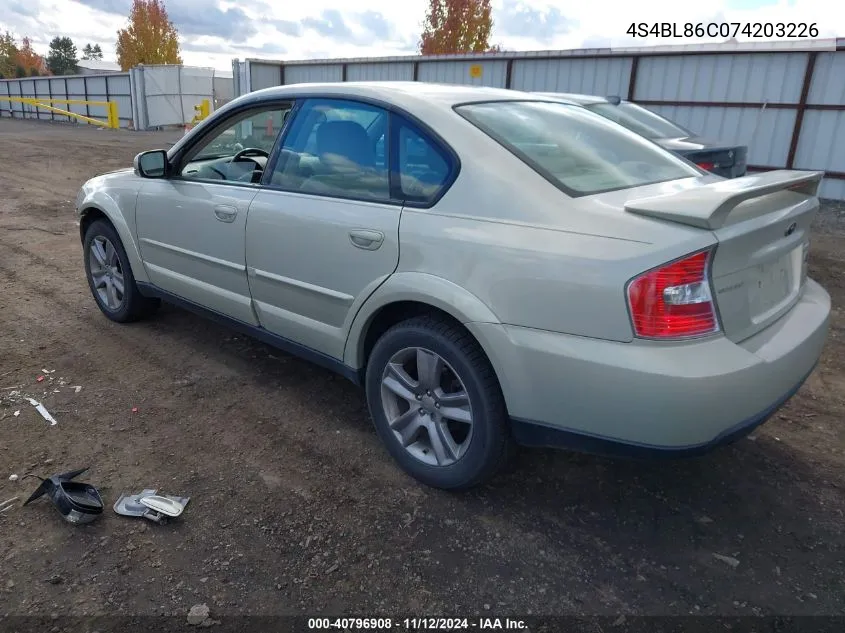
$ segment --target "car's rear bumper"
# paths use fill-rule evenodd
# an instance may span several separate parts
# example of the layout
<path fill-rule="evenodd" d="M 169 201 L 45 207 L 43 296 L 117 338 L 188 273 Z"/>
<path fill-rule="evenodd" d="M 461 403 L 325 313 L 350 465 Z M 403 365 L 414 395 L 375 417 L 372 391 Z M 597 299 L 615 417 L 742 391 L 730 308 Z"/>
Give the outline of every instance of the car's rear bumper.
<path fill-rule="evenodd" d="M 483 343 L 500 378 L 513 425 L 515 439 L 525 444 L 574 448 L 591 452 L 633 455 L 672 455 L 699 454 L 743 436 L 767 419 L 798 390 L 818 362 L 827 334 L 831 299 L 822 287 L 809 279 L 801 298 L 790 312 L 763 331 L 737 345 L 724 336 L 685 344 L 645 342 L 619 343 L 511 326 L 470 323 L 470 328 Z"/>
<path fill-rule="evenodd" d="M 673 459 L 703 455 L 719 447 L 730 444 L 746 436 L 766 421 L 796 393 L 810 374 L 808 373 L 791 389 L 768 408 L 737 424 L 724 430 L 711 440 L 692 445 L 674 446 L 653 445 L 598 436 L 584 431 L 575 431 L 533 421 L 511 418 L 512 432 L 515 441 L 523 446 L 562 448 L 600 455 L 619 457 L 657 459 L 666 458 Z"/>

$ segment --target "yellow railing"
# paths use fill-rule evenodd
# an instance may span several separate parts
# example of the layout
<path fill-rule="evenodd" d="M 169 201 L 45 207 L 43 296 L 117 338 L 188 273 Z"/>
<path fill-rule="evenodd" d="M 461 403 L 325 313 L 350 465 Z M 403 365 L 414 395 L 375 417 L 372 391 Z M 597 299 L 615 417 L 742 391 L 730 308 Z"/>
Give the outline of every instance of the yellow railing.
<path fill-rule="evenodd" d="M 200 122 L 209 116 L 210 112 L 210 99 L 203 99 L 200 104 L 194 106 L 195 115 L 191 122 L 192 125 Z"/>
<path fill-rule="evenodd" d="M 65 116 L 103 127 L 115 129 L 119 128 L 118 103 L 110 101 L 97 101 L 66 99 L 59 99 L 35 97 L 17 97 L 0 95 L 0 103 L 6 101 L 25 104 Z M 83 105 L 105 107 L 108 117 L 105 121 L 52 106 L 47 104 Z"/>

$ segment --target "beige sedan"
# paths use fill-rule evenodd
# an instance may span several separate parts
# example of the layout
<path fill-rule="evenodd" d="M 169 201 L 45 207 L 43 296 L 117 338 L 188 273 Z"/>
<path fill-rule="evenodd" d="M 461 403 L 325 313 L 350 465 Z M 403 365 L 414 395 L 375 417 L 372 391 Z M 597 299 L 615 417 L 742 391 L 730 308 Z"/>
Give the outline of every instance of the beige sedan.
<path fill-rule="evenodd" d="M 826 337 L 830 307 L 828 294 L 806 275 L 810 225 L 818 207 L 819 172 L 779 171 L 727 180 L 715 177 L 610 120 L 575 105 L 516 91 L 416 83 L 391 82 L 291 85 L 247 94 L 216 112 L 170 149 L 139 154 L 134 167 L 93 178 L 81 188 L 77 201 L 87 278 L 95 301 L 107 318 L 122 323 L 152 314 L 161 299 L 184 306 L 338 372 L 363 386 L 378 434 L 400 466 L 426 485 L 461 490 L 485 481 L 502 465 L 512 444 L 569 447 L 601 453 L 656 456 L 694 455 L 734 440 L 764 421 L 798 389 L 817 363 Z"/>

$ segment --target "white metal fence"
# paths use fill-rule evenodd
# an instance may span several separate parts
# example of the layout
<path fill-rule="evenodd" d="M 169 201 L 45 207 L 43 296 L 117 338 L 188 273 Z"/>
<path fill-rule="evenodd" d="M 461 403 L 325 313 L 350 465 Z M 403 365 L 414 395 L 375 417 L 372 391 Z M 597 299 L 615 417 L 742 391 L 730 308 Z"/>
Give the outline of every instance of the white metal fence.
<path fill-rule="evenodd" d="M 619 96 L 642 103 L 701 135 L 749 145 L 749 167 L 763 170 L 781 168 L 824 170 L 826 174 L 820 192 L 823 197 L 845 200 L 845 39 L 797 43 L 748 43 L 621 49 L 600 49 L 449 56 L 420 56 L 291 61 L 250 60 L 233 62 L 234 88 L 236 96 L 272 85 L 317 82 L 373 80 L 398 80 L 480 85 L 532 91 L 550 91 Z"/>
<path fill-rule="evenodd" d="M 162 65 L 146 66 L 141 65 L 129 71 L 132 82 L 136 129 L 146 129 L 189 122 L 195 114 L 194 107 L 207 98 L 214 107 L 214 69 L 171 65 Z"/>
<path fill-rule="evenodd" d="M 215 89 L 215 69 L 175 65 L 137 66 L 126 73 L 110 73 L 99 75 L 81 75 L 0 80 L 0 117 L 28 118 L 49 121 L 75 121 L 76 119 L 3 97 L 20 98 L 61 99 L 88 102 L 117 102 L 120 127 L 144 130 L 165 126 L 184 125 L 194 117 L 194 107 L 205 99 L 209 100 L 212 109 L 231 98 L 231 92 L 218 81 Z M 101 105 L 56 103 L 56 106 L 72 113 L 103 120 L 107 117 L 106 107 Z"/>
<path fill-rule="evenodd" d="M 118 106 L 118 116 L 121 127 L 129 127 L 133 120 L 133 113 L 129 73 L 112 73 L 101 75 L 79 75 L 43 78 L 28 78 L 0 80 L 0 116 L 37 119 L 48 121 L 68 121 L 70 117 L 35 107 L 29 104 L 3 99 L 3 97 L 79 100 L 83 101 L 116 102 Z M 85 104 L 57 104 L 57 106 L 70 112 L 98 119 L 107 119 L 106 106 Z"/>

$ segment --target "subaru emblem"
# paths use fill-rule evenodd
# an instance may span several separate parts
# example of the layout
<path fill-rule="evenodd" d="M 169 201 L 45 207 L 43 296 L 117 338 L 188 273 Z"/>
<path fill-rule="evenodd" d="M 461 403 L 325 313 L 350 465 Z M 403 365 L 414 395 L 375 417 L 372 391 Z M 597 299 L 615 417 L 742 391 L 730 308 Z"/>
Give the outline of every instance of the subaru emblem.
<path fill-rule="evenodd" d="M 790 224 L 786 230 L 784 235 L 787 236 L 791 235 L 795 231 L 797 227 L 797 223 L 794 222 Z"/>

